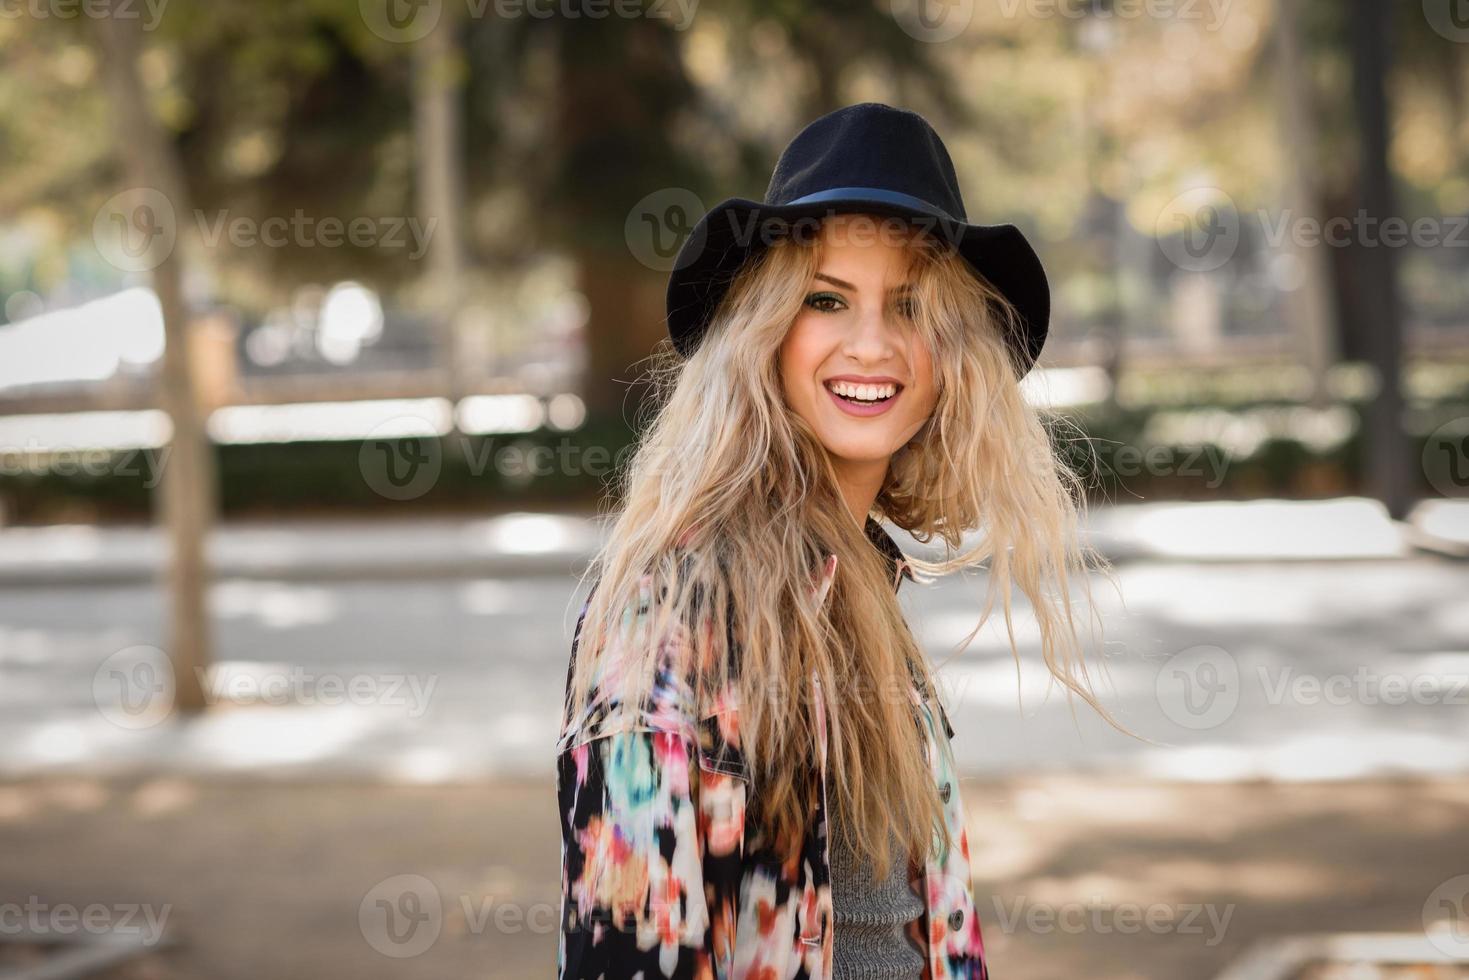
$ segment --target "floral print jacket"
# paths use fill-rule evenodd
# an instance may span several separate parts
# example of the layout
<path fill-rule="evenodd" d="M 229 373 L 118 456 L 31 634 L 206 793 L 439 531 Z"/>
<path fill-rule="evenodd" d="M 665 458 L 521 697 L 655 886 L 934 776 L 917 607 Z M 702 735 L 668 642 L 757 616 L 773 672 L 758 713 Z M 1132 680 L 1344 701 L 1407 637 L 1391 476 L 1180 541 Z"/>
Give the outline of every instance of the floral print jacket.
<path fill-rule="evenodd" d="M 833 924 L 824 798 L 817 805 L 798 860 L 785 860 L 758 845 L 744 822 L 751 786 L 738 748 L 738 707 L 728 702 L 705 718 L 688 709 L 688 686 L 674 669 L 660 672 L 652 703 L 632 711 L 615 702 L 584 711 L 569 710 L 557 747 L 558 792 L 562 856 L 562 911 L 558 966 L 559 980 L 628 978 L 694 980 L 831 980 Z M 989 978 L 970 882 L 967 834 L 950 739 L 954 733 L 939 702 L 914 693 L 916 711 L 927 733 L 928 754 L 953 845 L 910 869 L 910 885 L 925 898 L 926 910 L 908 934 L 927 962 L 924 978 Z M 895 589 L 913 576 L 897 545 L 877 521 L 868 517 L 867 534 L 891 561 Z M 829 554 L 817 587 L 824 600 L 836 570 L 836 554 Z M 825 724 L 818 718 L 818 752 L 825 786 Z M 573 664 L 583 621 L 579 616 L 571 651 Z"/>

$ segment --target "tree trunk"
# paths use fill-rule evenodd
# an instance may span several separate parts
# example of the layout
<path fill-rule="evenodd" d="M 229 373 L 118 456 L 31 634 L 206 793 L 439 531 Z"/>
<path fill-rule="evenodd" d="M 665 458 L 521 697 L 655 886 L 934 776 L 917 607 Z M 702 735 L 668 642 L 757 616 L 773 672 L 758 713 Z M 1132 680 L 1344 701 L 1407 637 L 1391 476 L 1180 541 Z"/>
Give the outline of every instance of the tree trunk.
<path fill-rule="evenodd" d="M 441 326 L 439 354 L 448 395 L 456 401 L 464 392 L 464 367 L 459 356 L 459 317 L 464 300 L 465 255 L 461 216 L 464 211 L 464 189 L 461 111 L 465 66 L 459 43 L 458 5 L 448 4 L 435 28 L 413 46 L 414 112 L 418 209 L 426 228 L 431 228 L 425 272 L 430 309 Z"/>
<path fill-rule="evenodd" d="M 1310 104 L 1309 82 L 1304 70 L 1299 27 L 1302 0 L 1277 0 L 1276 48 L 1278 112 L 1285 179 L 1282 198 L 1290 228 L 1296 222 L 1318 214 L 1319 203 L 1314 186 L 1316 135 L 1315 117 Z M 1307 247 L 1293 235 L 1287 235 L 1283 248 L 1296 259 L 1301 273 L 1300 286 L 1287 294 L 1291 330 L 1311 377 L 1311 402 L 1320 408 L 1328 401 L 1327 372 L 1337 357 L 1331 309 L 1331 267 L 1323 246 Z"/>
<path fill-rule="evenodd" d="M 1397 213 L 1389 165 L 1389 107 L 1386 88 L 1390 59 L 1389 33 L 1394 5 L 1375 0 L 1353 0 L 1350 26 L 1354 72 L 1353 87 L 1359 133 L 1361 204 L 1369 220 L 1365 225 L 1378 240 L 1359 249 L 1363 303 L 1367 318 L 1366 349 L 1379 383 L 1376 398 L 1366 407 L 1366 476 L 1371 494 L 1383 502 L 1392 517 L 1403 519 L 1411 502 L 1413 462 L 1403 428 L 1402 347 L 1396 249 L 1380 242 L 1381 222 Z"/>
<path fill-rule="evenodd" d="M 541 211 L 546 227 L 576 260 L 580 288 L 590 307 L 585 334 L 587 360 L 583 386 L 590 421 L 600 426 L 635 425 L 647 390 L 631 383 L 658 342 L 666 338 L 664 298 L 669 275 L 640 262 L 626 231 L 630 208 L 655 190 L 692 187 L 696 170 L 675 140 L 683 124 L 682 111 L 696 102 L 694 89 L 684 72 L 680 35 L 659 18 L 599 21 L 581 17 L 555 20 L 558 70 L 553 146 L 546 164 L 554 170 Z"/>
<path fill-rule="evenodd" d="M 586 328 L 587 348 L 585 392 L 589 417 L 601 419 L 621 418 L 631 429 L 647 391 L 633 383 L 656 344 L 668 336 L 664 324 L 667 275 L 650 271 L 624 250 L 604 250 L 579 246 L 575 251 L 581 289 L 588 302 L 591 316 Z"/>
<path fill-rule="evenodd" d="M 141 22 L 121 5 L 115 13 L 92 18 L 97 32 L 114 111 L 117 145 L 132 192 L 153 191 L 130 215 L 136 221 L 142 208 L 150 228 L 172 227 L 173 240 L 150 273 L 161 307 L 166 338 L 157 395 L 173 426 L 156 505 L 170 542 L 167 581 L 170 610 L 169 653 L 174 675 L 175 707 L 185 715 L 200 712 L 207 706 L 201 677 L 211 658 L 207 597 L 209 575 L 206 547 L 217 495 L 214 462 L 191 370 L 189 312 L 183 290 L 183 230 L 190 226 L 192 213 L 174 147 L 149 108 L 137 66 Z"/>

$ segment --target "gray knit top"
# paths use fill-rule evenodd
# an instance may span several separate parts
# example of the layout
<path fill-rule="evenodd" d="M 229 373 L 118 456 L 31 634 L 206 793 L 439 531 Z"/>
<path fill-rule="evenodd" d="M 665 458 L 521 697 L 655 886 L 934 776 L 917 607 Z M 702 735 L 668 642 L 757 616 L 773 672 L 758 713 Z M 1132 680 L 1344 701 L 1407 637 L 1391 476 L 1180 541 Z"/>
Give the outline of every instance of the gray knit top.
<path fill-rule="evenodd" d="M 833 832 L 829 837 L 829 860 L 834 919 L 833 952 L 833 980 L 915 980 L 923 975 L 925 963 L 920 952 L 906 935 L 908 924 L 921 917 L 926 909 L 922 897 L 909 888 L 907 856 L 894 838 L 889 872 L 884 881 L 874 883 L 871 868 L 850 846 L 843 846 L 843 835 Z M 830 794 L 832 831 L 837 829 L 841 816 L 836 794 Z"/>

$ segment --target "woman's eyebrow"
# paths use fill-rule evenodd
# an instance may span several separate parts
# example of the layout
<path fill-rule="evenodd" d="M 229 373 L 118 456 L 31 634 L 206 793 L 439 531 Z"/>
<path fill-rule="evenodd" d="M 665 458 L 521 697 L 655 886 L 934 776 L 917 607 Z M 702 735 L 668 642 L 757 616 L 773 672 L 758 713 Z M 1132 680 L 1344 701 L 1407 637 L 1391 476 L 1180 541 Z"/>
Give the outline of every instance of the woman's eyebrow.
<path fill-rule="evenodd" d="M 822 273 L 816 273 L 814 278 L 823 280 L 837 286 L 854 292 L 858 291 L 856 286 L 850 283 L 835 277 Z M 893 287 L 889 291 L 890 294 L 907 292 L 913 289 L 913 283 L 908 283 Z"/>

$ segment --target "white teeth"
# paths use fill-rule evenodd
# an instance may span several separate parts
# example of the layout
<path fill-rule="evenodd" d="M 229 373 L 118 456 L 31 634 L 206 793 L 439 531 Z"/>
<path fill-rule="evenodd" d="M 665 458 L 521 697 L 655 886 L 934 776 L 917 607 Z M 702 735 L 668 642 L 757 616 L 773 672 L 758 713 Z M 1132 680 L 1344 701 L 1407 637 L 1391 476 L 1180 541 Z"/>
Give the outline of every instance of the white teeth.
<path fill-rule="evenodd" d="M 894 384 L 858 384 L 842 381 L 835 381 L 828 384 L 829 388 L 836 394 L 863 401 L 876 401 L 886 399 L 896 394 L 898 387 Z"/>

